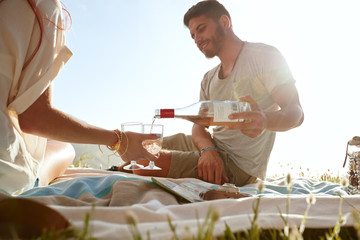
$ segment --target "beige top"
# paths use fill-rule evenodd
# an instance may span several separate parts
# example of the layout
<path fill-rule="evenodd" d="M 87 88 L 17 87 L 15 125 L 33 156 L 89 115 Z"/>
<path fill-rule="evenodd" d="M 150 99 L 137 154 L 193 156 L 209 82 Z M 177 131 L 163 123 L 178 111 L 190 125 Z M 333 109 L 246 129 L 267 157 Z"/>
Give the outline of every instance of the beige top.
<path fill-rule="evenodd" d="M 0 188 L 12 194 L 32 187 L 38 175 L 38 170 L 43 159 L 46 146 L 46 139 L 36 136 L 23 133 L 19 128 L 17 115 L 23 112 L 36 101 L 39 96 L 47 89 L 62 67 L 73 54 L 65 45 L 64 31 L 58 27 L 63 27 L 62 7 L 57 0 L 36 0 L 37 5 L 43 15 L 44 31 L 40 48 L 30 63 L 24 69 L 24 64 L 33 53 L 40 39 L 40 29 L 34 13 L 26 0 L 4 0 L 0 5 L 0 122 Z"/>
<path fill-rule="evenodd" d="M 238 97 L 249 95 L 258 103 L 260 108 L 267 112 L 272 111 L 276 111 L 279 107 L 272 98 L 271 93 L 277 86 L 295 82 L 285 60 L 279 51 L 274 47 L 260 43 L 252 43 L 246 42 L 240 54 L 230 75 L 224 79 L 219 79 L 218 75 L 220 67 L 219 65 L 205 74 L 204 78 L 201 84 L 200 100 L 230 100 L 237 101 Z M 227 130 L 223 127 L 215 127 L 213 130 L 213 136 L 217 147 L 229 154 L 230 159 L 234 161 L 237 166 L 250 175 L 264 179 L 266 176 L 266 171 L 269 158 L 275 139 L 275 132 L 265 131 L 260 137 L 254 138 L 247 137 L 238 130 Z"/>

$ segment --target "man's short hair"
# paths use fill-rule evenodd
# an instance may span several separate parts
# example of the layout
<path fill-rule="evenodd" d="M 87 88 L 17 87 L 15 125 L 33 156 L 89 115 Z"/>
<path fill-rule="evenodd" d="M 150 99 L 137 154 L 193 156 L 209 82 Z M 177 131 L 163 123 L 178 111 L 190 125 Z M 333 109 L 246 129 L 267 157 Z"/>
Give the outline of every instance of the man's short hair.
<path fill-rule="evenodd" d="M 199 2 L 195 5 L 194 5 L 188 10 L 184 16 L 184 17 L 183 21 L 185 26 L 189 27 L 189 23 L 192 18 L 198 17 L 202 15 L 204 15 L 209 18 L 211 18 L 216 22 L 219 20 L 222 15 L 226 15 L 229 19 L 231 24 L 231 18 L 229 13 L 223 5 L 216 0 L 205 0 L 200 2 Z"/>

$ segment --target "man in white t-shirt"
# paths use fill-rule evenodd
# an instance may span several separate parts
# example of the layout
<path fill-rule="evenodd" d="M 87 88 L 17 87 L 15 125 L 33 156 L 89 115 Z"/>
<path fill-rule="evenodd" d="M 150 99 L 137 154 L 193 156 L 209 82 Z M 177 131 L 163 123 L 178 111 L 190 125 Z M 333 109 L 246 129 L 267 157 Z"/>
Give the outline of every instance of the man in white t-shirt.
<path fill-rule="evenodd" d="M 204 78 L 201 83 L 200 100 L 241 100 L 251 102 L 252 111 L 228 115 L 230 119 L 246 119 L 246 120 L 230 127 L 215 127 L 211 135 L 206 127 L 194 124 L 191 137 L 180 134 L 169 137 L 164 140 L 163 148 L 173 150 L 169 153 L 163 153 L 156 164 L 164 169 L 162 173 L 156 173 L 160 176 L 177 177 L 196 177 L 212 183 L 221 184 L 225 182 L 233 183 L 239 186 L 254 182 L 258 178 L 265 179 L 269 157 L 275 140 L 275 132 L 288 130 L 299 126 L 303 122 L 304 116 L 295 85 L 295 81 L 285 60 L 279 51 L 274 47 L 260 43 L 245 42 L 238 38 L 233 31 L 230 15 L 223 5 L 213 0 L 206 0 L 199 3 L 190 8 L 184 17 L 184 23 L 189 29 L 191 35 L 200 51 L 208 58 L 218 57 L 221 63 L 205 74 Z M 138 172 L 146 175 L 146 172 Z"/>

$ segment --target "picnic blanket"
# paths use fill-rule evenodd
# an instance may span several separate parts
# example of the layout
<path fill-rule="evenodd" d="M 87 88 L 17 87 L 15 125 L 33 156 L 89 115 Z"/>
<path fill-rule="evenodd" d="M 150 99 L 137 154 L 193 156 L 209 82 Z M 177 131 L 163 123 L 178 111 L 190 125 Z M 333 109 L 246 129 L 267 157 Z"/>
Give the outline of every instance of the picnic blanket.
<path fill-rule="evenodd" d="M 124 217 L 130 214 L 136 217 L 137 225 L 140 234 L 146 239 L 149 234 L 152 239 L 170 239 L 175 235 L 169 226 L 168 217 L 176 228 L 176 234 L 180 239 L 190 235 L 196 236 L 198 229 L 198 223 L 204 221 L 209 209 L 216 208 L 220 216 L 215 225 L 214 236 L 223 236 L 227 224 L 233 232 L 245 230 L 251 227 L 250 219 L 254 216 L 253 210 L 254 202 L 260 197 L 258 225 L 265 229 L 275 228 L 280 229 L 284 228 L 284 223 L 280 216 L 279 212 L 286 215 L 289 225 L 300 225 L 308 205 L 307 200 L 311 194 L 316 200 L 315 204 L 311 205 L 306 221 L 306 228 L 331 228 L 335 226 L 338 220 L 340 208 L 342 216 L 348 217 L 343 226 L 353 226 L 354 222 L 351 215 L 355 208 L 360 205 L 360 196 L 350 195 L 338 184 L 327 182 L 319 182 L 312 179 L 301 178 L 293 179 L 290 192 L 284 178 L 268 179 L 264 182 L 264 189 L 260 193 L 256 184 L 247 185 L 241 188 L 240 191 L 249 193 L 253 196 L 237 199 L 223 199 L 186 204 L 182 203 L 172 194 L 155 185 L 150 178 L 126 173 L 116 173 L 103 170 L 87 169 L 70 169 L 67 173 L 60 177 L 51 186 L 34 188 L 21 194 L 17 198 L 29 198 L 47 205 L 56 210 L 71 221 L 72 225 L 76 228 L 83 229 L 85 216 L 90 213 L 89 231 L 91 236 L 100 239 L 132 239 L 131 230 Z M 180 183 L 189 179 L 171 179 Z M 5 193 L 0 193 L 0 199 L 8 197 Z M 190 179 L 193 181 L 202 182 L 196 179 Z M 288 214 L 286 210 L 289 203 Z"/>

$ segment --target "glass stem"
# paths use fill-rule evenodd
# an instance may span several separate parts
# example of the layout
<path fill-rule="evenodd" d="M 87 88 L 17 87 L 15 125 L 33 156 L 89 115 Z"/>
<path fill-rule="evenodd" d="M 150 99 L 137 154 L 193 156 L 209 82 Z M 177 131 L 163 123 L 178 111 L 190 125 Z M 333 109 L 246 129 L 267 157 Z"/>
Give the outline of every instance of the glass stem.
<path fill-rule="evenodd" d="M 154 161 L 150 161 L 149 164 L 149 166 L 151 169 L 154 168 L 154 164 L 155 166 Z"/>

